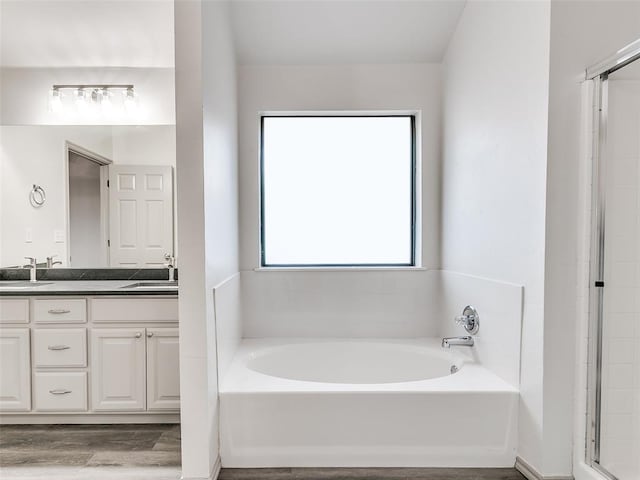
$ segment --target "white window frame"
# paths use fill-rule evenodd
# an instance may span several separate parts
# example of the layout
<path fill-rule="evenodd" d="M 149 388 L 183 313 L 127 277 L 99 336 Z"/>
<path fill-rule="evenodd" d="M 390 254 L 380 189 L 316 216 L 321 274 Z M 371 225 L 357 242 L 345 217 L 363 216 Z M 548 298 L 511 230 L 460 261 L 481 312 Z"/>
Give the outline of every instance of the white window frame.
<path fill-rule="evenodd" d="M 258 160 L 257 164 L 258 182 L 258 236 L 257 263 L 256 271 L 342 271 L 377 270 L 390 271 L 425 270 L 422 265 L 422 139 L 421 112 L 417 110 L 377 110 L 373 111 L 258 111 Z M 264 264 L 263 225 L 264 212 L 263 207 L 263 121 L 264 117 L 378 117 L 393 116 L 412 117 L 412 141 L 413 145 L 412 172 L 412 260 L 411 264 L 331 265 L 274 265 Z"/>

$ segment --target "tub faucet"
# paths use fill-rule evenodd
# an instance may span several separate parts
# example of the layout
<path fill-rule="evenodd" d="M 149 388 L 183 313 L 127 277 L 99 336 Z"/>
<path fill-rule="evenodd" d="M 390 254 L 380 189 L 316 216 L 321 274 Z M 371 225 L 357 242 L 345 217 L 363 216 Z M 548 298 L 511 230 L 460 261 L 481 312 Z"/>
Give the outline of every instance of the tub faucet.
<path fill-rule="evenodd" d="M 474 340 L 472 336 L 461 336 L 457 337 L 446 337 L 442 339 L 442 348 L 449 348 L 453 345 L 454 346 L 465 346 L 472 347 L 474 344 Z"/>
<path fill-rule="evenodd" d="M 30 282 L 31 282 L 35 283 L 37 280 L 36 276 L 37 270 L 37 263 L 36 258 L 32 257 L 25 257 L 25 259 L 29 260 L 29 264 L 28 264 L 23 267 L 31 269 L 30 270 Z"/>

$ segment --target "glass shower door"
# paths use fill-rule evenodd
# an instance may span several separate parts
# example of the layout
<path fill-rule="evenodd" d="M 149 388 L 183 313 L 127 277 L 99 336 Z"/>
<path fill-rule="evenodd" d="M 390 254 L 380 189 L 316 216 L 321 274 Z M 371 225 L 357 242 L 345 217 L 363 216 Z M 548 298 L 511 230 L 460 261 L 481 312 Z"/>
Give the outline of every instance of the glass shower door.
<path fill-rule="evenodd" d="M 640 169 L 640 61 L 636 61 L 604 77 L 603 88 L 603 111 L 604 135 L 600 144 L 604 178 L 600 180 L 603 218 L 600 226 L 603 285 L 599 315 L 598 378 L 595 421 L 600 423 L 596 426 L 595 461 L 607 476 L 621 480 L 640 480 Z"/>

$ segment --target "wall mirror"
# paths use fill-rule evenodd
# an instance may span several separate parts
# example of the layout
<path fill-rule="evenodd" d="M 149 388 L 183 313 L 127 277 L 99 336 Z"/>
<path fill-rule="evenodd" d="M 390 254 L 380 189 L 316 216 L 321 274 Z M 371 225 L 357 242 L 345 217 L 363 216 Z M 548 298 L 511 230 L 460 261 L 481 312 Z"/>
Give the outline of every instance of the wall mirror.
<path fill-rule="evenodd" d="M 33 1 L 3 2 L 0 35 L 0 268 L 20 267 L 27 263 L 24 257 L 35 257 L 39 267 L 68 268 L 152 268 L 166 266 L 165 255 L 177 256 L 175 192 L 175 78 L 173 40 L 173 1 L 155 0 L 150 2 L 127 2 L 127 16 L 109 2 L 55 1 L 42 3 Z"/>

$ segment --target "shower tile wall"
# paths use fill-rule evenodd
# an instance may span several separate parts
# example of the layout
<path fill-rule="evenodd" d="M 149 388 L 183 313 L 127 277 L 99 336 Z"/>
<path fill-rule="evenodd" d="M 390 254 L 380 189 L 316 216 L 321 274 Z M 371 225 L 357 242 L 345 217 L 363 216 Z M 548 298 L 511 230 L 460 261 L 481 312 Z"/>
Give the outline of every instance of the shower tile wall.
<path fill-rule="evenodd" d="M 609 85 L 609 123 L 607 134 L 606 163 L 607 167 L 605 247 L 605 297 L 604 301 L 601 444 L 600 464 L 621 480 L 631 480 L 640 479 L 640 458 L 637 454 L 640 450 L 640 172 L 640 81 L 610 79 Z"/>

